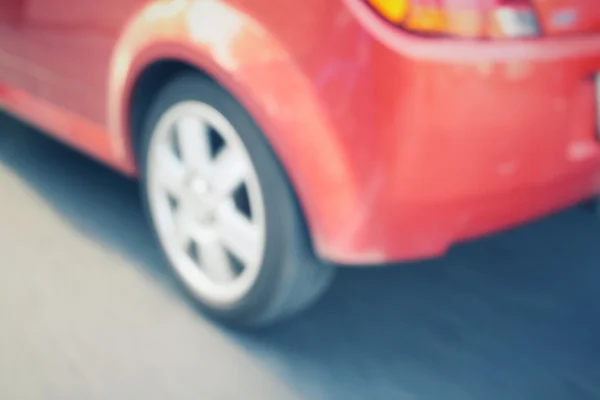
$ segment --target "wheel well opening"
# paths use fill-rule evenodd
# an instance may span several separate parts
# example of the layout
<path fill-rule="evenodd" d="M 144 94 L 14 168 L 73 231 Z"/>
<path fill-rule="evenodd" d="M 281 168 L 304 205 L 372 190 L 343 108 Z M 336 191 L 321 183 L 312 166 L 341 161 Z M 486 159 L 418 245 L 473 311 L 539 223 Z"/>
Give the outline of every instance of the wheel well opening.
<path fill-rule="evenodd" d="M 213 79 L 196 67 L 183 61 L 167 59 L 158 61 L 146 67 L 135 83 L 130 102 L 130 129 L 132 142 L 132 146 L 137 163 L 139 161 L 140 143 L 140 139 L 143 129 L 144 120 L 156 96 L 165 85 L 178 75 L 192 72 L 199 74 L 208 79 Z"/>
<path fill-rule="evenodd" d="M 215 82 L 217 81 L 209 74 L 193 65 L 180 60 L 170 59 L 164 59 L 148 65 L 136 80 L 129 104 L 129 113 L 130 117 L 129 122 L 131 144 L 136 163 L 140 163 L 140 157 L 143 129 L 144 122 L 149 110 L 156 98 L 159 92 L 170 82 L 177 77 L 185 74 L 192 73 L 210 81 Z M 316 257 L 317 255 L 307 217 L 306 211 L 297 194 L 282 164 L 280 163 L 282 169 L 288 178 L 290 188 L 294 194 L 297 207 L 302 217 L 303 233 L 308 241 L 312 255 Z"/>

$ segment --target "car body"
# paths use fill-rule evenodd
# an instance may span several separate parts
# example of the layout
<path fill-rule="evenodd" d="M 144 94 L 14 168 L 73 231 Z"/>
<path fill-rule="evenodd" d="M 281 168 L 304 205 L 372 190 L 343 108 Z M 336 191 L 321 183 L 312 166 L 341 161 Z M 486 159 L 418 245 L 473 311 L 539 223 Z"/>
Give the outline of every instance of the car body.
<path fill-rule="evenodd" d="M 139 175 L 138 160 L 140 121 L 157 90 L 174 75 L 189 69 L 201 71 L 219 83 L 244 107 L 263 132 L 282 165 L 301 206 L 315 254 L 322 260 L 343 265 L 373 265 L 440 256 L 454 243 L 521 223 L 593 196 L 600 188 L 600 149 L 598 142 L 595 74 L 600 68 L 600 8 L 593 0 L 540 0 L 515 2 L 535 9 L 540 36 L 483 38 L 420 35 L 387 22 L 364 0 L 318 0 L 265 2 L 261 0 L 106 0 L 100 3 L 83 0 L 7 0 L 0 7 L 0 103 L 3 108 L 74 147 L 131 176 Z M 485 4 L 490 7 L 511 7 L 509 0 L 463 0 L 444 2 L 459 8 Z"/>

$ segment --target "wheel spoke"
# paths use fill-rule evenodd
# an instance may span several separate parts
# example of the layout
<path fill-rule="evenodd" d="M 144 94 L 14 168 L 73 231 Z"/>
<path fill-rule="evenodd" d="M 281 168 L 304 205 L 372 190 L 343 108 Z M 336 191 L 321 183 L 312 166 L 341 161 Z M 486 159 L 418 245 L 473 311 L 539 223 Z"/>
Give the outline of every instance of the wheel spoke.
<path fill-rule="evenodd" d="M 172 152 L 162 148 L 158 153 L 158 157 L 156 169 L 157 177 L 159 184 L 173 196 L 177 198 L 182 194 L 185 177 L 185 170 L 183 166 Z"/>
<path fill-rule="evenodd" d="M 254 263 L 260 243 L 260 232 L 259 228 L 236 209 L 233 201 L 229 201 L 219 208 L 217 227 L 218 234 L 224 245 L 241 261 L 245 264 Z"/>
<path fill-rule="evenodd" d="M 218 241 L 213 239 L 206 240 L 199 243 L 200 249 L 201 266 L 208 276 L 219 282 L 226 282 L 234 279 L 235 275 L 228 257 L 224 248 Z"/>
<path fill-rule="evenodd" d="M 177 137 L 184 165 L 189 172 L 194 172 L 207 173 L 211 158 L 210 146 L 207 127 L 205 123 L 198 118 L 192 117 L 187 117 L 181 119 L 177 124 Z"/>
<path fill-rule="evenodd" d="M 175 240 L 180 249 L 185 251 L 193 238 L 195 234 L 195 228 L 193 224 L 193 217 L 186 207 L 182 207 L 174 211 L 173 235 L 175 236 Z"/>
<path fill-rule="evenodd" d="M 230 148 L 226 147 L 217 157 L 213 165 L 212 174 L 211 178 L 216 195 L 220 197 L 227 197 L 241 184 L 242 184 L 247 176 L 248 170 L 248 166 L 245 159 L 242 155 Z"/>

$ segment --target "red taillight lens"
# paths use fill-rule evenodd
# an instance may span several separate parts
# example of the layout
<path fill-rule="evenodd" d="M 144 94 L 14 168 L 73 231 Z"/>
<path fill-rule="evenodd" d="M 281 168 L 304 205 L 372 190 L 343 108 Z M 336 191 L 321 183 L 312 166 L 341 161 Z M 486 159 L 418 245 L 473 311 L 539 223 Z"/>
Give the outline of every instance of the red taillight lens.
<path fill-rule="evenodd" d="M 370 5 L 383 17 L 390 22 L 413 32 L 431 35 L 442 35 L 472 38 L 510 38 L 538 36 L 540 32 L 535 13 L 529 0 L 367 0 Z"/>

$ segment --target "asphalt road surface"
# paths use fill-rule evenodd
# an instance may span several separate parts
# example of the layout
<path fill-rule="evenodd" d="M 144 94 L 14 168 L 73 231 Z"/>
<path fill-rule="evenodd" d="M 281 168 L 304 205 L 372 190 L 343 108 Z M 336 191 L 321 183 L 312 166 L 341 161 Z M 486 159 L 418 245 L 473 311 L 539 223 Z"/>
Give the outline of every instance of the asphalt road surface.
<path fill-rule="evenodd" d="M 441 260 L 386 269 L 342 270 L 334 287 L 317 308 L 284 325 L 260 333 L 242 334 L 225 331 L 204 319 L 183 296 L 161 260 L 141 214 L 135 184 L 14 121 L 0 117 L 0 399 L 15 400 L 161 399 L 235 399 L 430 400 L 495 399 L 569 400 L 600 399 L 600 222 L 581 209 L 573 209 L 525 227 L 457 247 Z"/>

